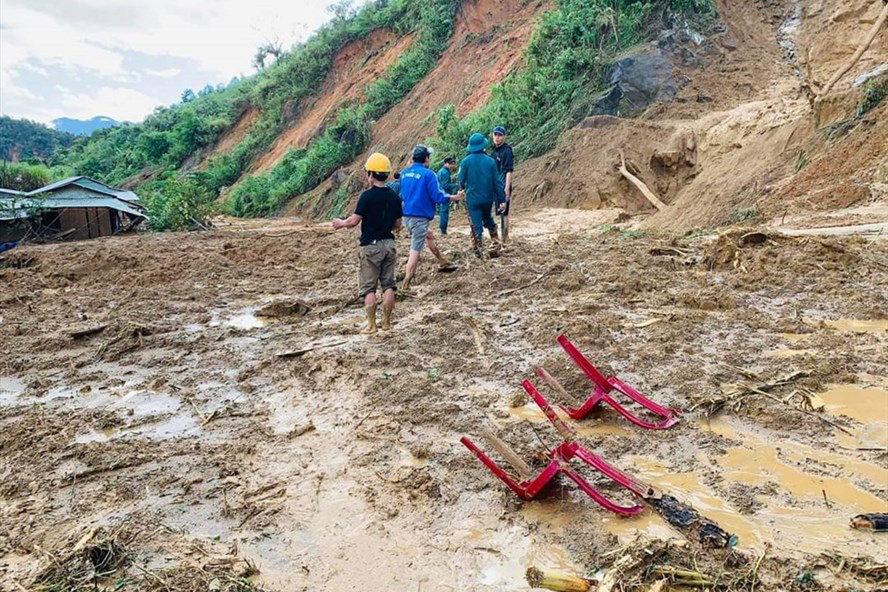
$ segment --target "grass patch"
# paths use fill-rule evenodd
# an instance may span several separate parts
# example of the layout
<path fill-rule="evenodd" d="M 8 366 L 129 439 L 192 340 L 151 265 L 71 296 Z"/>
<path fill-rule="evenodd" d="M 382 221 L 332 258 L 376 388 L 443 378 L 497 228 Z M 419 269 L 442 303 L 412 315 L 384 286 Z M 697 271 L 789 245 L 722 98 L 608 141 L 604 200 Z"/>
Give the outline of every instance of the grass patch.
<path fill-rule="evenodd" d="M 739 223 L 754 220 L 760 218 L 760 213 L 756 207 L 750 207 L 748 208 L 743 208 L 739 209 L 734 213 L 733 218 L 733 223 Z"/>

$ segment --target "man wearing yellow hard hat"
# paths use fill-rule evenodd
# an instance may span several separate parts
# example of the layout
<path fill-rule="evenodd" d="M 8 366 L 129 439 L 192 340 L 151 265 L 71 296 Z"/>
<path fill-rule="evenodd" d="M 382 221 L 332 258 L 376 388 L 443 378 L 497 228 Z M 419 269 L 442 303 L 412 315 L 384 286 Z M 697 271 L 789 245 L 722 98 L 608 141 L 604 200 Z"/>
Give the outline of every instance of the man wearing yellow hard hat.
<path fill-rule="evenodd" d="M 379 153 L 373 153 L 365 164 L 369 189 L 362 193 L 353 214 L 348 219 L 336 219 L 332 222 L 334 229 L 351 228 L 361 224 L 359 263 L 359 295 L 364 298 L 368 326 L 364 333 L 371 334 L 377 332 L 376 313 L 377 300 L 376 291 L 379 284 L 383 293 L 383 320 L 381 329 L 390 330 L 396 290 L 395 270 L 397 261 L 395 239 L 393 232 L 402 226 L 402 202 L 396 193 L 386 186 L 386 182 L 393 169 L 388 157 Z"/>

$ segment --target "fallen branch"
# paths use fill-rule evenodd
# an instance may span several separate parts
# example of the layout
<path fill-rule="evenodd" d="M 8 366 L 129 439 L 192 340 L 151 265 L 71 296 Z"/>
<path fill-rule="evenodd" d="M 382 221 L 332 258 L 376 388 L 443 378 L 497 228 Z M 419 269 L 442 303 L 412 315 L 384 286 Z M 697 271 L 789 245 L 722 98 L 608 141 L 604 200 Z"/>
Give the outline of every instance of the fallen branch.
<path fill-rule="evenodd" d="M 495 298 L 500 298 L 531 287 L 535 285 L 541 281 L 545 278 L 552 274 L 551 270 L 540 275 L 532 281 L 526 284 L 519 286 L 515 288 L 504 290 L 496 294 Z"/>
<path fill-rule="evenodd" d="M 298 350 L 283 352 L 276 354 L 277 357 L 283 359 L 288 359 L 301 357 L 312 351 L 331 348 L 346 344 L 348 341 L 338 341 L 338 342 L 327 344 L 319 344 Z"/>
<path fill-rule="evenodd" d="M 649 188 L 646 184 L 628 170 L 623 152 L 620 152 L 621 164 L 619 168 L 620 173 L 636 187 L 644 196 L 647 200 L 659 210 L 665 209 L 668 206 L 658 198 Z"/>
<path fill-rule="evenodd" d="M 847 72 L 851 70 L 869 48 L 877 35 L 888 19 L 888 3 L 883 0 L 884 5 L 880 14 L 869 33 L 850 60 L 838 70 L 820 91 L 815 98 L 815 104 L 819 104 L 830 91 L 833 87 Z"/>

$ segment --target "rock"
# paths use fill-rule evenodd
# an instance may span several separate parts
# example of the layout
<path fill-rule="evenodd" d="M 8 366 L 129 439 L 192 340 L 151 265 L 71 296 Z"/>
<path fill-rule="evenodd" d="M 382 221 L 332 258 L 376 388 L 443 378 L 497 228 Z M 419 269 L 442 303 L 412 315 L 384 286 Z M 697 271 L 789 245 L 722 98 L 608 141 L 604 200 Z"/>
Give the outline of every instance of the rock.
<path fill-rule="evenodd" d="M 656 45 L 648 45 L 641 50 L 625 56 L 614 63 L 610 79 L 610 88 L 594 98 L 587 110 L 588 115 L 630 116 L 639 113 L 656 102 L 673 100 L 687 82 L 686 78 L 677 74 L 675 67 L 667 56 L 666 51 Z"/>

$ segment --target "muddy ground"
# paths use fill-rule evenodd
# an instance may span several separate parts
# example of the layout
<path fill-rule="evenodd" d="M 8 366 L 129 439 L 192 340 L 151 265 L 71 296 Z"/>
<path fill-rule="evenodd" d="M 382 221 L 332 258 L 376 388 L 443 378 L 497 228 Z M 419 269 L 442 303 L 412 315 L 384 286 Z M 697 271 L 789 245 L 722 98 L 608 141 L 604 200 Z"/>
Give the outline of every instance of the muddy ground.
<path fill-rule="evenodd" d="M 847 527 L 852 515 L 888 509 L 888 242 L 854 237 L 745 237 L 746 230 L 675 240 L 604 225 L 607 213 L 545 210 L 520 221 L 511 248 L 501 257 L 481 262 L 469 258 L 466 230 L 462 223 L 442 242 L 461 267 L 453 274 L 435 274 L 427 261 L 414 294 L 399 301 L 393 332 L 361 336 L 362 309 L 349 303 L 356 285 L 356 235 L 292 221 L 226 223 L 211 233 L 142 235 L 16 249 L 0 258 L 0 581 L 2 590 L 73 589 L 60 568 L 79 553 L 95 566 L 98 547 L 117 551 L 110 569 L 78 572 L 87 589 L 230 590 L 325 591 L 441 590 L 528 591 L 523 572 L 531 565 L 593 575 L 631 546 L 652 549 L 646 563 L 687 561 L 709 571 L 754 565 L 759 590 L 875 590 L 885 586 L 888 539 Z M 566 484 L 545 500 L 522 503 L 476 461 L 458 439 L 492 427 L 527 458 L 558 442 L 555 433 L 521 395 L 520 383 L 543 363 L 579 401 L 591 390 L 554 341 L 565 332 L 591 359 L 660 402 L 684 411 L 681 423 L 666 431 L 640 431 L 609 410 L 578 425 L 586 444 L 617 465 L 685 500 L 741 539 L 734 551 L 702 549 L 692 540 L 662 553 L 662 541 L 683 538 L 649 510 L 640 518 L 618 519 Z M 256 316 L 263 305 L 286 300 L 305 303 L 282 318 Z M 660 576 L 646 568 L 625 580 L 624 590 L 647 590 Z M 787 384 L 770 388 L 767 382 L 795 373 Z M 735 385 L 765 386 L 767 397 Z M 281 359 L 277 354 L 313 348 L 303 355 Z"/>

